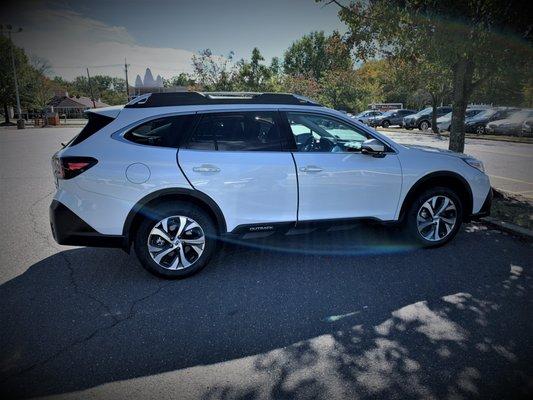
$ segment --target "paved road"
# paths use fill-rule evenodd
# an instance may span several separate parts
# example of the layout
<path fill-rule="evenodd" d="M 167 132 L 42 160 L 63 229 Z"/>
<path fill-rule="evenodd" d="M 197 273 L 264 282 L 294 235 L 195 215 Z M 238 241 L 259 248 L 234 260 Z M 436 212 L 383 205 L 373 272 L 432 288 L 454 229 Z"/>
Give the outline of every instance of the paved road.
<path fill-rule="evenodd" d="M 247 245 L 227 244 L 217 258 L 202 273 L 183 281 L 161 281 L 144 272 L 134 257 L 119 250 L 63 247 L 55 244 L 49 233 L 47 209 L 53 188 L 48 157 L 72 133 L 69 129 L 21 131 L 0 131 L 1 236 L 0 307 L 0 392 L 11 397 L 51 396 L 65 398 L 198 398 L 207 399 L 304 398 L 515 398 L 533 393 L 532 292 L 533 245 L 479 225 L 469 224 L 449 246 L 433 250 L 414 249 L 400 240 L 397 232 L 364 225 L 349 230 L 248 241 Z"/>
<path fill-rule="evenodd" d="M 470 154 L 483 161 L 491 180 L 492 185 L 497 188 L 529 198 L 533 200 L 533 144 L 513 143 L 479 139 L 466 139 L 465 153 Z M 444 137 L 440 139 L 432 135 L 424 134 L 396 132 L 393 129 L 381 132 L 400 143 L 424 145 L 448 149 L 448 138 Z"/>

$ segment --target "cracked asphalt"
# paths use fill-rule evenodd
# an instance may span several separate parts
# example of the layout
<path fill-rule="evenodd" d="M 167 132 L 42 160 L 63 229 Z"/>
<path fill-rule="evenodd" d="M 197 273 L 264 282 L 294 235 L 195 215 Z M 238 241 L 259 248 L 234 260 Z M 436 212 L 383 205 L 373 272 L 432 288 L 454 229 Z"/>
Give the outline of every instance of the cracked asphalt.
<path fill-rule="evenodd" d="M 58 246 L 52 239 L 48 222 L 48 207 L 54 191 L 49 159 L 53 152 L 76 132 L 72 128 L 0 130 L 1 237 L 0 302 L 0 393 L 6 398 L 44 397 L 81 399 L 184 398 L 199 399 L 442 398 L 530 398 L 533 393 L 532 244 L 477 224 L 467 224 L 454 242 L 440 249 L 419 250 L 402 241 L 398 231 L 362 224 L 348 229 L 279 236 L 225 244 L 211 264 L 199 274 L 183 281 L 163 281 L 143 271 L 134 255 L 113 249 L 95 249 Z"/>

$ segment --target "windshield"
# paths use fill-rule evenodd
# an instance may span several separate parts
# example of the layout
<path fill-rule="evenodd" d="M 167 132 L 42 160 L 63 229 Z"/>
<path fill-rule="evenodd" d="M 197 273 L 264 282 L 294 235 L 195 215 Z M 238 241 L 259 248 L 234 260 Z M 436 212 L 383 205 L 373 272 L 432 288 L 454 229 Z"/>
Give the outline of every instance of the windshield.
<path fill-rule="evenodd" d="M 518 111 L 510 115 L 508 118 L 512 120 L 524 120 L 528 118 L 529 117 L 533 116 L 533 110 L 520 110 L 522 111 Z"/>
<path fill-rule="evenodd" d="M 388 116 L 392 116 L 393 114 L 397 112 L 397 110 L 392 110 L 384 112 L 381 116 L 387 117 Z"/>
<path fill-rule="evenodd" d="M 424 115 L 432 112 L 432 107 L 428 107 L 416 113 L 416 115 Z"/>
<path fill-rule="evenodd" d="M 493 109 L 489 109 L 482 111 L 474 116 L 476 118 L 482 119 L 489 118 L 494 115 L 497 111 L 498 110 Z"/>

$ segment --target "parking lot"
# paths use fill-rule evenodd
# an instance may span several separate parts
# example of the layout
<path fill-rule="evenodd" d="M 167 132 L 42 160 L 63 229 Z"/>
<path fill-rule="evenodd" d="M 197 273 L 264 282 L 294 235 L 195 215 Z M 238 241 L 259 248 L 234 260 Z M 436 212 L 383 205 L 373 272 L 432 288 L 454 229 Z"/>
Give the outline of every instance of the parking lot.
<path fill-rule="evenodd" d="M 0 130 L 1 237 L 0 302 L 0 391 L 10 397 L 51 396 L 69 398 L 167 398 L 238 399 L 273 398 L 525 398 L 533 392 L 532 295 L 533 244 L 477 224 L 467 224 L 453 243 L 434 250 L 419 250 L 402 241 L 398 231 L 362 224 L 342 231 L 316 231 L 308 235 L 277 236 L 238 243 L 226 243 L 214 261 L 199 274 L 182 281 L 162 281 L 143 271 L 134 255 L 117 250 L 57 246 L 50 234 L 47 211 L 54 191 L 49 157 L 79 129 L 67 128 Z M 466 152 L 483 159 L 494 186 L 533 198 L 533 145 L 474 140 L 467 140 Z M 394 139 L 447 148 L 447 144 L 427 135 L 391 134 Z"/>

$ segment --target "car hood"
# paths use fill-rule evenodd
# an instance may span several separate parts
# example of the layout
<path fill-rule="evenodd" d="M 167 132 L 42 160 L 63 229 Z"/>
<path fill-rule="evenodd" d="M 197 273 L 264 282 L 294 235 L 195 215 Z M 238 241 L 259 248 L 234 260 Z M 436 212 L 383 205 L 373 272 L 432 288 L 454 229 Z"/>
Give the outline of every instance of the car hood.
<path fill-rule="evenodd" d="M 459 153 L 444 149 L 441 149 L 433 147 L 428 146 L 416 145 L 402 145 L 405 147 L 409 149 L 424 152 L 437 154 L 450 156 L 453 157 L 464 159 L 469 158 L 474 158 L 471 156 L 463 153 Z"/>
<path fill-rule="evenodd" d="M 509 118 L 507 119 L 496 120 L 491 122 L 490 121 L 490 125 L 497 126 L 508 124 L 519 124 L 521 121 L 514 119 L 509 119 Z"/>

